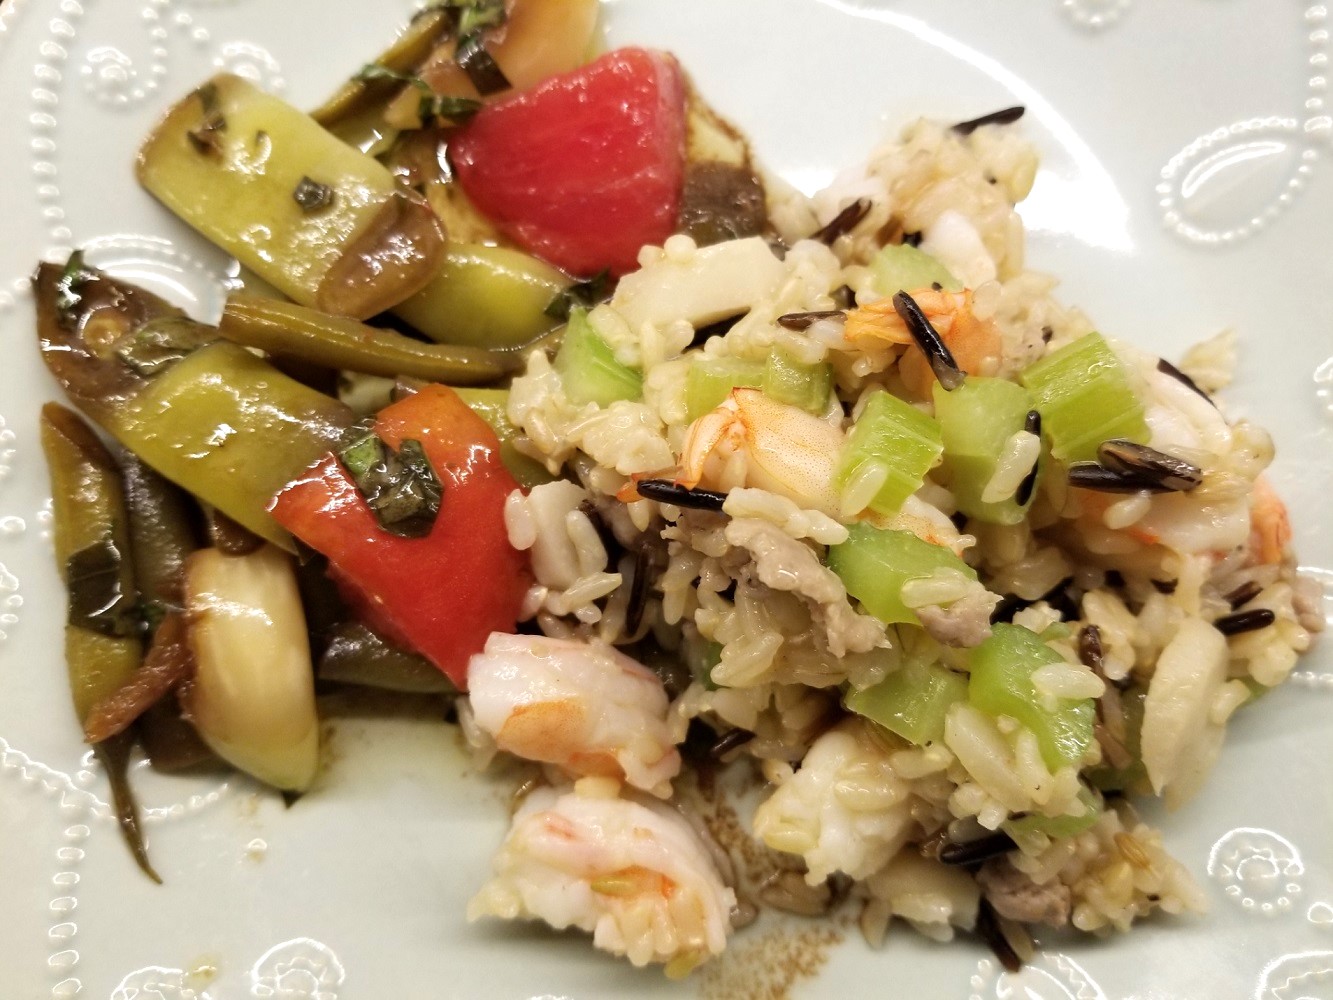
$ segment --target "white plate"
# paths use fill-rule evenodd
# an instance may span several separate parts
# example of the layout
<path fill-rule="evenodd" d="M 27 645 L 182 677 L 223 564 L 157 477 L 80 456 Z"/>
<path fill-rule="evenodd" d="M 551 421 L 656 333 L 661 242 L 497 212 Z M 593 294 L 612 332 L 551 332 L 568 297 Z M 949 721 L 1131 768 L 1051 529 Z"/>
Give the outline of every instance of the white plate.
<path fill-rule="evenodd" d="M 308 106 L 378 50 L 409 6 L 310 0 L 6 0 L 0 8 L 0 343 L 0 913 L 0 995 L 7 997 L 188 998 L 570 997 L 771 995 L 790 980 L 792 996 L 883 995 L 954 998 L 1259 998 L 1333 997 L 1333 648 L 1309 655 L 1292 683 L 1237 719 L 1216 774 L 1200 800 L 1161 821 L 1169 844 L 1205 886 L 1212 910 L 1205 919 L 1155 922 L 1109 942 L 1054 940 L 1021 976 L 1005 975 L 976 943 L 932 946 L 900 931 L 876 954 L 849 928 L 841 946 L 820 946 L 768 921 L 737 937 L 734 959 L 682 985 L 596 956 L 582 938 L 462 919 L 504 823 L 503 789 L 469 773 L 450 729 L 433 720 L 369 719 L 337 727 L 326 781 L 292 810 L 243 781 L 193 783 L 138 772 L 161 889 L 137 874 L 108 817 L 103 779 L 90 770 L 71 717 L 60 654 L 60 597 L 47 541 L 47 484 L 34 429 L 38 404 L 54 391 L 38 359 L 23 279 L 37 259 L 77 244 L 119 275 L 152 282 L 203 314 L 217 309 L 228 264 L 135 188 L 130 167 L 135 144 L 162 107 L 219 66 L 240 70 Z M 1063 294 L 1113 332 L 1169 355 L 1229 324 L 1241 333 L 1241 374 L 1227 405 L 1273 429 L 1280 449 L 1272 478 L 1290 503 L 1303 562 L 1333 581 L 1327 498 L 1333 493 L 1333 184 L 1327 87 L 1330 12 L 1305 0 L 1176 0 L 1031 0 L 1023 5 L 919 0 L 611 0 L 608 36 L 675 50 L 707 96 L 753 137 L 761 158 L 804 189 L 816 187 L 912 114 L 962 118 L 1017 102 L 1029 107 L 1023 128 L 1043 149 L 1044 167 L 1027 207 L 1033 264 L 1064 277 Z"/>

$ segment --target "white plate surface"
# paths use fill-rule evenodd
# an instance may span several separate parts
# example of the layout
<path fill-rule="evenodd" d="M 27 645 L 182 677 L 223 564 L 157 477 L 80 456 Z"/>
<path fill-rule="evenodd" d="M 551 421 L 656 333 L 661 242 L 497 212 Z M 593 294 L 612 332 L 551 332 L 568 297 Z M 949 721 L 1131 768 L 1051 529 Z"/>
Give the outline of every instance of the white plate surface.
<path fill-rule="evenodd" d="M 133 184 L 131 152 L 160 109 L 218 67 L 231 67 L 308 106 L 377 51 L 409 9 L 409 0 L 2 0 L 0 21 L 0 559 L 0 998 L 79 997 L 120 1000 L 618 997 L 875 996 L 1050 1000 L 1333 997 L 1333 645 L 1307 656 L 1291 684 L 1243 713 L 1204 796 L 1174 815 L 1155 814 L 1172 848 L 1205 887 L 1212 911 L 1204 919 L 1157 921 L 1108 942 L 1047 939 L 1044 954 L 1019 976 L 1005 975 L 976 943 L 930 946 L 902 930 L 877 954 L 848 931 L 842 944 L 792 949 L 792 930 L 768 919 L 734 941 L 735 958 L 681 985 L 616 965 L 575 936 L 463 921 L 464 902 L 479 885 L 505 820 L 504 789 L 469 772 L 450 729 L 431 719 L 369 718 L 337 726 L 331 766 L 317 790 L 291 810 L 245 781 L 185 782 L 136 771 L 162 888 L 151 886 L 129 863 L 72 720 L 60 656 L 60 596 L 48 544 L 48 487 L 35 431 L 37 405 L 55 393 L 38 360 L 24 278 L 37 260 L 83 245 L 94 263 L 160 288 L 204 316 L 219 307 L 229 261 L 181 227 Z M 1063 277 L 1063 293 L 1109 331 L 1170 355 L 1228 325 L 1241 334 L 1241 373 L 1227 406 L 1271 428 L 1280 447 L 1272 478 L 1290 504 L 1301 561 L 1333 587 L 1333 170 L 1327 86 L 1333 13 L 1309 0 L 1028 0 L 1024 4 L 915 0 L 609 0 L 608 38 L 675 50 L 705 94 L 753 138 L 761 160 L 810 191 L 916 113 L 959 119 L 1018 102 L 1029 108 L 1022 127 L 1043 151 L 1043 168 L 1025 214 L 1033 264 Z"/>

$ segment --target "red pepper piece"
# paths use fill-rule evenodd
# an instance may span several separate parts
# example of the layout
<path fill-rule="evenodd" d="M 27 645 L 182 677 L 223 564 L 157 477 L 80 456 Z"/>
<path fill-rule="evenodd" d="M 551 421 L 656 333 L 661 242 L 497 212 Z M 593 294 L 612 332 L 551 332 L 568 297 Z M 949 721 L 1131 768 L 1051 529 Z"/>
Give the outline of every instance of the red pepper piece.
<path fill-rule="evenodd" d="M 402 538 L 382 529 L 351 477 L 332 454 L 325 457 L 279 493 L 271 508 L 274 517 L 297 538 L 329 559 L 331 572 L 373 629 L 427 657 L 461 689 L 465 689 L 467 661 L 493 631 L 513 632 L 530 578 L 527 557 L 510 546 L 503 518 L 504 500 L 518 485 L 499 460 L 499 442 L 491 428 L 449 388 L 433 384 L 381 411 L 374 430 L 395 451 L 405 440 L 418 439 L 444 489 L 441 509 L 429 534 L 420 538 Z"/>

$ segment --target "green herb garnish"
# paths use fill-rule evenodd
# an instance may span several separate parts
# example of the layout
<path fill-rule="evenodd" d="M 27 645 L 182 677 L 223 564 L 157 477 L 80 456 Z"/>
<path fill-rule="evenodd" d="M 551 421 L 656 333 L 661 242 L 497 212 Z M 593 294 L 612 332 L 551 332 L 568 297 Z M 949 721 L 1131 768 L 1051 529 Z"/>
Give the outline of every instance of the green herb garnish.
<path fill-rule="evenodd" d="M 404 83 L 415 87 L 423 93 L 418 106 L 418 117 L 424 122 L 440 119 L 456 124 L 462 124 L 472 117 L 482 107 L 481 102 L 471 99 L 438 94 L 421 77 L 397 71 L 382 64 L 372 63 L 365 66 L 353 79 L 360 82 L 370 82 L 388 80 Z"/>
<path fill-rule="evenodd" d="M 293 198 L 305 213 L 311 213 L 326 208 L 331 205 L 334 199 L 334 191 L 331 186 L 315 181 L 307 176 L 303 176 L 293 191 Z"/>
<path fill-rule="evenodd" d="M 138 634 L 141 625 L 136 613 L 136 596 L 127 590 L 124 555 L 109 535 L 68 556 L 66 567 L 69 601 L 68 624 L 109 636 L 124 637 Z"/>
<path fill-rule="evenodd" d="M 418 440 L 405 440 L 397 452 L 393 451 L 374 433 L 368 431 L 355 439 L 340 452 L 339 457 L 380 524 L 385 530 L 400 537 L 419 538 L 430 533 L 440 509 L 443 488 Z"/>

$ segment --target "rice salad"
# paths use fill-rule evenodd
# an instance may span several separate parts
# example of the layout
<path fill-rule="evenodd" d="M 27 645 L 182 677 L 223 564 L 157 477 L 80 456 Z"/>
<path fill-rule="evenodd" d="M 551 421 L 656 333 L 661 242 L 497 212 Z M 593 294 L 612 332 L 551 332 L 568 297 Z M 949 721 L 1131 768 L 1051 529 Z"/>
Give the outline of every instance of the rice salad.
<path fill-rule="evenodd" d="M 534 577 L 522 610 L 533 635 L 497 636 L 470 662 L 470 695 L 458 704 L 467 739 L 482 756 L 502 751 L 542 763 L 548 786 L 524 800 L 469 916 L 528 917 L 591 931 L 597 947 L 680 974 L 723 951 L 729 934 L 752 917 L 755 893 L 696 819 L 681 774 L 697 768 L 700 732 L 714 757 L 750 770 L 764 787 L 748 830 L 786 887 L 759 897 L 789 911 L 819 913 L 848 897 L 872 943 L 896 916 L 937 941 L 976 930 L 1012 957 L 1030 947 L 1027 925 L 1121 932 L 1149 913 L 1201 913 L 1204 895 L 1131 804 L 1141 794 L 1178 805 L 1200 790 L 1232 714 L 1284 680 L 1321 625 L 1310 585 L 1296 576 L 1285 509 L 1262 475 L 1274 455 L 1269 435 L 1246 421 L 1229 421 L 1212 396 L 1227 384 L 1237 348 L 1229 333 L 1195 347 L 1176 365 L 1098 331 L 1087 316 L 1053 298 L 1054 279 L 1025 269 L 1019 203 L 1036 177 L 1036 152 L 1004 121 L 960 128 L 919 120 L 812 199 L 768 179 L 772 234 L 699 246 L 686 235 L 644 249 L 608 301 L 573 315 L 560 353 L 532 352 L 508 399 L 518 448 L 560 479 L 509 495 L 504 516 L 512 545 L 530 553 Z"/>

